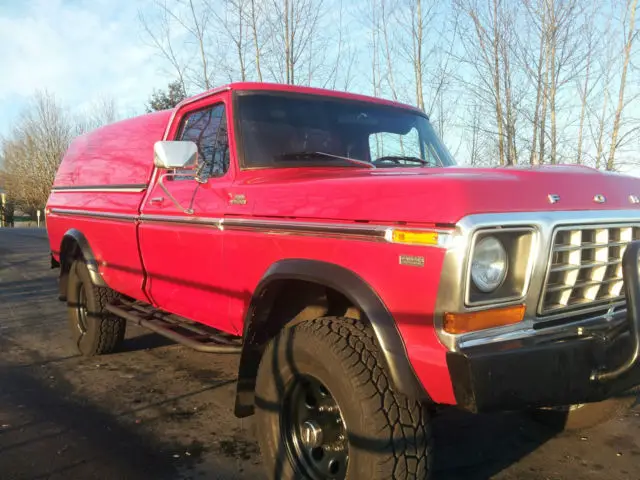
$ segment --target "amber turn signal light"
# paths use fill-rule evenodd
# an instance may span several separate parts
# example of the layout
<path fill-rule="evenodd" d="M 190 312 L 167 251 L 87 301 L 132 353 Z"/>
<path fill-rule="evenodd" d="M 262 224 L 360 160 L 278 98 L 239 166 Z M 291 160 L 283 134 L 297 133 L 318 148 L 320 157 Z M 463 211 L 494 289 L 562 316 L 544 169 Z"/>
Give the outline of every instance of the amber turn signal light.
<path fill-rule="evenodd" d="M 462 313 L 445 313 L 444 320 L 444 331 L 451 334 L 457 334 L 470 332 L 495 327 L 518 323 L 523 320 L 525 311 L 525 305 L 517 305 L 506 307 L 479 311 Z"/>

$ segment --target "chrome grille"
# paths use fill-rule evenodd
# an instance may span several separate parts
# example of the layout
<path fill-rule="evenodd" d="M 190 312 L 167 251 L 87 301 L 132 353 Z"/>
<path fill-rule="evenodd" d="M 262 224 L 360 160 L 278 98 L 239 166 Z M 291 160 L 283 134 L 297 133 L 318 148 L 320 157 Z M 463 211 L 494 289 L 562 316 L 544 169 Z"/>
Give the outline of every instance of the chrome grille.
<path fill-rule="evenodd" d="M 539 313 L 543 315 L 557 313 L 564 310 L 576 310 L 602 303 L 611 303 L 622 300 L 624 296 L 622 273 L 622 257 L 627 243 L 640 238 L 640 225 L 634 224 L 563 227 L 554 231 L 550 265 L 544 285 L 542 300 Z"/>

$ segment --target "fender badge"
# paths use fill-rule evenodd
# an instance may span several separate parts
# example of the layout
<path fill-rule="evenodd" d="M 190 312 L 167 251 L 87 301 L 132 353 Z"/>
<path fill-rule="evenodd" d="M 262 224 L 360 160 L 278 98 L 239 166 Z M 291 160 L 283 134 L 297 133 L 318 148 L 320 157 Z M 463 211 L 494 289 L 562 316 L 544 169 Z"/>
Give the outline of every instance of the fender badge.
<path fill-rule="evenodd" d="M 599 203 L 601 204 L 606 202 L 606 200 L 605 196 L 600 194 L 596 194 L 593 198 L 594 202 Z"/>
<path fill-rule="evenodd" d="M 560 196 L 557 194 L 550 194 L 547 196 L 549 203 L 554 204 L 560 201 Z"/>
<path fill-rule="evenodd" d="M 399 257 L 399 264 L 402 265 L 418 267 L 425 267 L 425 258 L 421 256 L 401 255 Z"/>
<path fill-rule="evenodd" d="M 231 199 L 230 197 L 229 204 L 232 205 L 244 205 L 247 203 L 246 196 L 243 194 L 239 194 L 231 195 L 230 193 Z"/>
<path fill-rule="evenodd" d="M 629 195 L 629 202 L 633 204 L 637 204 L 640 203 L 640 198 L 636 195 Z"/>

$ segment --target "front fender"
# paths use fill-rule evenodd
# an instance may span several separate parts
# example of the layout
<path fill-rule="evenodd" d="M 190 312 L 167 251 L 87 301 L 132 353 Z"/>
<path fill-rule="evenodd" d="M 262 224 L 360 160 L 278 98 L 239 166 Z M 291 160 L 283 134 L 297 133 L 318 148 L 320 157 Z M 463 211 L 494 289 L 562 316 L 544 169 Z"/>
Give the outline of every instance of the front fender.
<path fill-rule="evenodd" d="M 284 281 L 297 280 L 318 284 L 332 289 L 341 293 L 363 312 L 374 332 L 394 388 L 398 392 L 422 401 L 430 401 L 428 395 L 420 383 L 409 361 L 403 340 L 393 317 L 378 294 L 357 274 L 336 264 L 308 259 L 287 259 L 274 263 L 263 276 L 254 293 L 244 323 L 244 343 L 240 361 L 235 413 L 240 417 L 251 415 L 253 411 L 253 396 L 256 375 L 262 353 L 270 338 L 266 325 L 270 311 Z"/>

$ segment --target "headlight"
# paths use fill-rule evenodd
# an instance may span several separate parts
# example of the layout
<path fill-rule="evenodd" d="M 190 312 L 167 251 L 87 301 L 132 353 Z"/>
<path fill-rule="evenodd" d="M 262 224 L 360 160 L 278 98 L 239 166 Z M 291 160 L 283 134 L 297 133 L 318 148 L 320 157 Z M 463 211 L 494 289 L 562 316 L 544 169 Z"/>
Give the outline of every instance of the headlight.
<path fill-rule="evenodd" d="M 507 253 L 502 243 L 496 238 L 492 236 L 487 236 L 478 242 L 475 246 L 472 259 L 471 270 L 471 277 L 476 287 L 481 291 L 487 293 L 492 292 L 502 285 L 506 277 L 508 268 L 508 260 Z"/>

